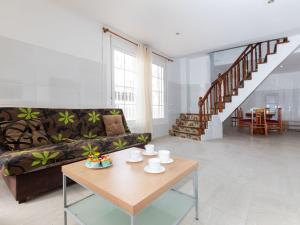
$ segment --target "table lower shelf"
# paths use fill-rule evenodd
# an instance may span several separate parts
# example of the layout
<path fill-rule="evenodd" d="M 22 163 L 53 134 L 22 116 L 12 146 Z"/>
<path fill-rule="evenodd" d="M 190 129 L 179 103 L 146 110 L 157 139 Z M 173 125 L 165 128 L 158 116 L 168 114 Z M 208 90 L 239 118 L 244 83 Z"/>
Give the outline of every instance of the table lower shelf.
<path fill-rule="evenodd" d="M 154 201 L 151 205 L 140 212 L 135 218 L 135 225 L 173 225 L 178 224 L 181 220 L 195 204 L 195 200 L 191 197 L 173 190 L 170 190 Z M 116 206 L 101 197 L 94 195 L 92 195 L 78 202 L 67 207 L 65 210 L 74 217 L 80 224 L 91 225 L 97 225 L 101 224 L 106 225 L 130 225 L 131 223 L 130 216 Z"/>

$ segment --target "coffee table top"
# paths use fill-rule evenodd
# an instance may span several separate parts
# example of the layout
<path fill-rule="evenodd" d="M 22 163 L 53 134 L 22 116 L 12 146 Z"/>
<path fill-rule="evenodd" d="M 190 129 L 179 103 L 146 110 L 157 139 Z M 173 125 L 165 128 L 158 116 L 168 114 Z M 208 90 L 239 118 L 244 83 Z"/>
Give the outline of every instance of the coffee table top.
<path fill-rule="evenodd" d="M 135 148 L 132 148 L 110 154 L 113 161 L 113 166 L 105 169 L 89 169 L 84 166 L 85 160 L 62 166 L 62 171 L 66 176 L 112 202 L 132 215 L 134 215 L 147 206 L 159 196 L 174 186 L 179 181 L 198 167 L 198 162 L 196 161 L 174 156 L 170 156 L 174 159 L 174 162 L 170 164 L 164 164 L 166 171 L 161 174 L 148 174 L 143 170 L 148 160 L 152 156 L 144 157 L 144 161 L 139 163 L 127 163 L 126 161 L 129 157 L 129 151 Z"/>

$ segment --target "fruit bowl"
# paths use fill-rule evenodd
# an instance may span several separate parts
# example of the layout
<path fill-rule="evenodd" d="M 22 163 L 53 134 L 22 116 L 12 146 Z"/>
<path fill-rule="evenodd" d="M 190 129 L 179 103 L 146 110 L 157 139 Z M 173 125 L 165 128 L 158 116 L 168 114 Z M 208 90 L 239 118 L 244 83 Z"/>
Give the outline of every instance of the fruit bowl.
<path fill-rule="evenodd" d="M 94 152 L 89 155 L 87 161 L 85 162 L 85 166 L 88 168 L 94 169 L 105 168 L 112 166 L 112 159 L 107 155 L 100 155 L 100 153 L 98 152 Z"/>

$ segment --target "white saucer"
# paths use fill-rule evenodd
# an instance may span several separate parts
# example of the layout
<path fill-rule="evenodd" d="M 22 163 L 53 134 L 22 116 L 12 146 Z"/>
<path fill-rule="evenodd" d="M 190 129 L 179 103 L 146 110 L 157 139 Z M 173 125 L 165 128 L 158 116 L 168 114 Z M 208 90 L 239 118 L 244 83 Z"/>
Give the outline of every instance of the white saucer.
<path fill-rule="evenodd" d="M 138 159 L 127 159 L 127 162 L 131 163 L 142 162 L 143 161 L 143 157 L 142 157 Z"/>
<path fill-rule="evenodd" d="M 161 164 L 169 164 L 174 162 L 175 161 L 171 158 L 170 157 L 168 161 L 160 161 Z"/>
<path fill-rule="evenodd" d="M 161 170 L 155 171 L 150 169 L 148 165 L 144 167 L 144 171 L 148 173 L 157 174 L 165 172 L 165 169 L 162 165 L 160 169 Z"/>
<path fill-rule="evenodd" d="M 141 153 L 146 156 L 153 156 L 158 154 L 158 152 L 156 151 L 150 152 L 152 153 L 144 151 Z"/>

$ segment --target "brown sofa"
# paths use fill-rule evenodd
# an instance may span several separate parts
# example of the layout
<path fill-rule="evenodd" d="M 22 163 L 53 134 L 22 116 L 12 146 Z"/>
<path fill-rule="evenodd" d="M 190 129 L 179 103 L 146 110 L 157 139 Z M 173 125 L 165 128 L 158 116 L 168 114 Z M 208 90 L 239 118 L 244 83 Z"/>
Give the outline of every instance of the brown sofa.
<path fill-rule="evenodd" d="M 147 133 L 139 134 L 131 133 L 128 127 L 123 113 L 121 109 L 60 109 L 38 108 L 0 108 L 0 124 L 6 121 L 32 120 L 38 118 L 43 125 L 47 136 L 51 143 L 37 147 L 19 150 L 13 150 L 3 143 L 4 137 L 0 131 L 0 165 L 3 177 L 7 185 L 18 202 L 21 203 L 37 195 L 57 188 L 62 185 L 62 181 L 61 166 L 66 164 L 84 159 L 92 151 L 98 151 L 101 153 L 108 153 L 132 147 L 142 147 L 151 140 L 151 134 Z M 125 130 L 125 134 L 117 136 L 107 136 L 102 118 L 103 115 L 116 115 L 121 114 Z"/>

